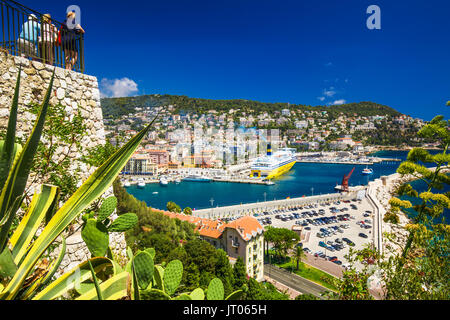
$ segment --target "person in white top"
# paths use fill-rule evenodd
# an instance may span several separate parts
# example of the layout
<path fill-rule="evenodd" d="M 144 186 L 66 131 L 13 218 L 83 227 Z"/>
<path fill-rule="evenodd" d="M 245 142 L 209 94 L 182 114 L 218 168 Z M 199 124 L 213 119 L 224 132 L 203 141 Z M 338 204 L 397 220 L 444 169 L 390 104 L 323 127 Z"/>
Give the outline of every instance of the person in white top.
<path fill-rule="evenodd" d="M 57 40 L 58 36 L 58 31 L 56 27 L 51 23 L 51 15 L 46 13 L 43 17 L 43 22 L 41 26 L 41 35 L 39 38 L 39 49 L 40 55 L 42 59 L 42 62 L 53 66 L 54 60 L 54 46 Z"/>

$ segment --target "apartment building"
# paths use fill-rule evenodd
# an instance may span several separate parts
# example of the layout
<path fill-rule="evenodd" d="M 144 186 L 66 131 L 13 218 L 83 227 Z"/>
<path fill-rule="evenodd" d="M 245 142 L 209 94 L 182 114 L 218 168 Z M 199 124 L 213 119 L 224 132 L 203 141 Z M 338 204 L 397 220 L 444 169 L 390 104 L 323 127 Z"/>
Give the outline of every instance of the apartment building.
<path fill-rule="evenodd" d="M 227 254 L 231 262 L 235 262 L 238 257 L 242 258 L 246 266 L 247 275 L 258 281 L 264 281 L 264 228 L 254 217 L 246 216 L 234 221 L 230 223 L 225 223 L 220 220 L 213 220 L 189 216 L 182 214 L 177 214 L 169 212 L 163 212 L 165 215 L 195 224 L 199 233 L 201 238 L 208 242 L 216 248 L 224 250 Z"/>

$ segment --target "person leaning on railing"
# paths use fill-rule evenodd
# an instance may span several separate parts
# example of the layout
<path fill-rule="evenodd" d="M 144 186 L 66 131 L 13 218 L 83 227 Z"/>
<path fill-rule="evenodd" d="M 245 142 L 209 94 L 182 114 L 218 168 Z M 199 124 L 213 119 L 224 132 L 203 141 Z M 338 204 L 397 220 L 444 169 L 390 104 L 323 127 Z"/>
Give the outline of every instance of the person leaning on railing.
<path fill-rule="evenodd" d="M 38 59 L 36 46 L 38 41 L 38 37 L 40 33 L 41 27 L 35 15 L 31 14 L 28 18 L 28 21 L 23 24 L 21 32 L 17 41 L 17 45 L 18 53 L 23 57 L 30 57 L 37 62 Z"/>
<path fill-rule="evenodd" d="M 78 23 L 74 28 L 70 29 L 67 24 L 69 20 L 73 21 L 76 17 L 75 12 L 69 12 L 65 21 L 62 26 L 62 30 L 61 43 L 65 55 L 65 59 L 66 69 L 72 70 L 78 59 L 78 50 L 79 48 L 77 44 L 77 40 L 78 36 L 85 33 L 84 29 Z"/>
<path fill-rule="evenodd" d="M 41 35 L 39 38 L 39 51 L 41 55 L 42 62 L 48 64 L 53 65 L 54 59 L 54 45 L 57 40 L 58 32 L 57 28 L 52 24 L 51 19 L 51 15 L 46 13 L 43 17 L 43 22 L 41 26 Z"/>

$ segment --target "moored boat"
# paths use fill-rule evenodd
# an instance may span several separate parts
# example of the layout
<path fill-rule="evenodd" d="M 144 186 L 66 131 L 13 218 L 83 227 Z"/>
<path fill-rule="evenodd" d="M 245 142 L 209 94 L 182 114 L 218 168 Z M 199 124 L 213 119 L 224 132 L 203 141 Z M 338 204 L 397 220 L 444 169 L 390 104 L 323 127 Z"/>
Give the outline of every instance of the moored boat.
<path fill-rule="evenodd" d="M 145 188 L 146 184 L 144 180 L 145 179 L 139 178 L 138 181 L 138 188 Z"/>
<path fill-rule="evenodd" d="M 163 186 L 167 186 L 169 183 L 166 177 L 161 177 L 160 182 L 161 185 Z"/>

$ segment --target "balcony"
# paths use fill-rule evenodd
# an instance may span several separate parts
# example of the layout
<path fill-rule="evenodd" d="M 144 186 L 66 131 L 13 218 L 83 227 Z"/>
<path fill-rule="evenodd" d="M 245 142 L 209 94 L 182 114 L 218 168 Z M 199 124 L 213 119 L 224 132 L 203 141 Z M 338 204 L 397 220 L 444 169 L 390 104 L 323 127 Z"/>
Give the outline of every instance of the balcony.
<path fill-rule="evenodd" d="M 40 13 L 12 0 L 0 0 L 1 29 L 0 34 L 0 47 L 13 56 L 20 56 L 47 64 L 63 68 L 67 67 L 76 72 L 84 73 L 85 68 L 84 61 L 84 35 L 73 30 L 65 31 L 61 29 L 62 23 L 57 21 L 53 18 L 49 19 Z M 52 39 L 41 38 L 40 30 L 44 24 L 52 25 L 59 31 L 50 36 Z M 72 61 L 75 54 L 77 58 L 74 65 Z"/>
<path fill-rule="evenodd" d="M 240 243 L 235 241 L 232 241 L 232 247 L 235 248 L 239 248 L 240 247 Z"/>

